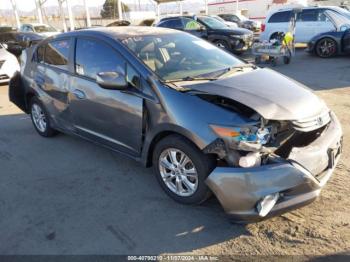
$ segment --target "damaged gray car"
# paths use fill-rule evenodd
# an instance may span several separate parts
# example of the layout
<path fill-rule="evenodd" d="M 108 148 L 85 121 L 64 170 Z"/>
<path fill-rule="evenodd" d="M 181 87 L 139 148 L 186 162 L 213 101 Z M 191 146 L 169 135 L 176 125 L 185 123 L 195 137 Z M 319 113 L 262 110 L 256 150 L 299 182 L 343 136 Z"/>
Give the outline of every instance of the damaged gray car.
<path fill-rule="evenodd" d="M 140 27 L 90 29 L 66 33 L 46 39 L 24 53 L 21 71 L 10 82 L 10 100 L 30 115 L 36 131 L 44 137 L 50 137 L 60 132 L 75 135 L 129 156 L 140 161 L 146 166 L 153 166 L 160 185 L 171 198 L 183 204 L 200 204 L 214 194 L 230 217 L 238 221 L 257 221 L 308 204 L 316 198 L 330 177 L 340 157 L 342 142 L 342 130 L 337 118 L 322 101 L 305 86 L 269 69 L 262 69 L 245 62 L 207 42 L 189 34 L 169 29 Z"/>

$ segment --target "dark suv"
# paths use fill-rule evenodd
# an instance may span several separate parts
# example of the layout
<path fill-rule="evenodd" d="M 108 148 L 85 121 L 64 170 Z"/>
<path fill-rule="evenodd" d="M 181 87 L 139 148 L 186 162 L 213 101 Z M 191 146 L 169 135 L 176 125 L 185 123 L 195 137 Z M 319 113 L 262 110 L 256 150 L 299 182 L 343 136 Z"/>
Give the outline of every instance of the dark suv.
<path fill-rule="evenodd" d="M 238 29 L 234 29 L 229 27 L 223 23 L 212 17 L 206 16 L 179 16 L 175 17 L 169 17 L 161 19 L 159 23 L 155 26 L 175 29 L 185 31 L 192 34 L 202 38 L 206 39 L 221 48 L 223 48 L 238 54 L 242 53 L 248 49 L 252 45 L 253 41 L 253 32 L 249 30 L 240 28 Z"/>

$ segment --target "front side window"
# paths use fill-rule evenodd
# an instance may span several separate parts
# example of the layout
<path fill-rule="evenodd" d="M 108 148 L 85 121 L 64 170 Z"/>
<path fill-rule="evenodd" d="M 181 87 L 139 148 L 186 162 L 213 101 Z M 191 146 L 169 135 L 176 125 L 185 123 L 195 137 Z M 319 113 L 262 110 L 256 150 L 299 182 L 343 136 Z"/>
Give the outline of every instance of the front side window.
<path fill-rule="evenodd" d="M 308 9 L 304 10 L 298 15 L 297 21 L 304 22 L 314 22 L 318 21 L 318 10 L 314 9 L 312 9 L 306 10 Z"/>
<path fill-rule="evenodd" d="M 56 40 L 58 41 L 53 41 L 48 43 L 46 46 L 45 54 L 44 58 L 44 62 L 50 65 L 52 65 L 62 69 L 67 69 L 68 67 L 68 62 L 70 46 L 70 40 Z"/>
<path fill-rule="evenodd" d="M 201 26 L 199 23 L 192 19 L 188 18 L 183 18 L 184 28 L 186 30 L 198 30 L 202 27 Z"/>
<path fill-rule="evenodd" d="M 103 72 L 117 72 L 125 74 L 125 62 L 123 58 L 115 51 L 108 45 L 100 41 L 95 40 L 91 39 L 85 39 L 77 39 L 76 45 L 75 58 L 75 70 L 77 74 L 91 78 L 96 79 L 96 74 Z"/>
<path fill-rule="evenodd" d="M 154 36 L 142 36 L 126 38 L 121 42 L 125 45 L 146 65 L 162 79 L 170 81 L 190 77 L 216 77 L 225 70 L 235 66 L 245 64 L 243 62 L 232 55 L 220 49 L 204 40 L 200 39 L 189 34 L 180 33 L 172 33 Z"/>

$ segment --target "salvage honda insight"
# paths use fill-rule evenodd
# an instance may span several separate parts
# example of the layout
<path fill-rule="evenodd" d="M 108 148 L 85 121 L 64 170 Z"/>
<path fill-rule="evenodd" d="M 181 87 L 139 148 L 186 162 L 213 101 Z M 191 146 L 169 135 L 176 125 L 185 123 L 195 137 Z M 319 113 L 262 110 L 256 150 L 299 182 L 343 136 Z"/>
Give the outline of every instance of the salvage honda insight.
<path fill-rule="evenodd" d="M 44 137 L 50 137 L 59 132 L 76 135 L 132 157 L 147 166 L 153 165 L 155 173 L 161 187 L 172 199 L 185 204 L 200 204 L 214 193 L 229 216 L 239 221 L 255 221 L 302 206 L 314 200 L 330 177 L 341 155 L 342 129 L 336 117 L 319 98 L 303 85 L 269 69 L 262 69 L 245 62 L 207 42 L 189 34 L 169 29 L 146 27 L 121 27 L 83 30 L 61 34 L 47 39 L 27 50 L 21 70 L 10 82 L 10 100 L 30 115 L 36 131 Z"/>

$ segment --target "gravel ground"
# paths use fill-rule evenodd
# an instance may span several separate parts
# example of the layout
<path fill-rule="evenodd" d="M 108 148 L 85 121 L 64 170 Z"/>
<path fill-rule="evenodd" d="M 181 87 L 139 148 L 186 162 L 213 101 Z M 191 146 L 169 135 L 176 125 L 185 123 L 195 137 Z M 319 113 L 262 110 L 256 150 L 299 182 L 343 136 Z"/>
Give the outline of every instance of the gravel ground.
<path fill-rule="evenodd" d="M 152 170 L 144 168 L 135 162 L 84 141 L 64 135 L 60 135 L 52 139 L 45 139 L 38 136 L 32 127 L 29 117 L 23 114 L 7 100 L 7 85 L 0 86 L 0 254 L 178 254 L 182 253 L 224 255 L 329 255 L 350 253 L 350 200 L 349 196 L 350 180 L 350 68 L 349 57 L 334 58 L 325 60 L 307 55 L 300 50 L 291 65 L 279 65 L 274 69 L 307 85 L 326 101 L 330 108 L 335 111 L 342 124 L 344 133 L 344 152 L 335 173 L 326 186 L 318 200 L 306 207 L 259 223 L 244 225 L 233 224 L 229 222 L 217 201 L 213 198 L 203 205 L 196 207 L 182 206 L 169 199 L 161 190 L 152 174 Z"/>

